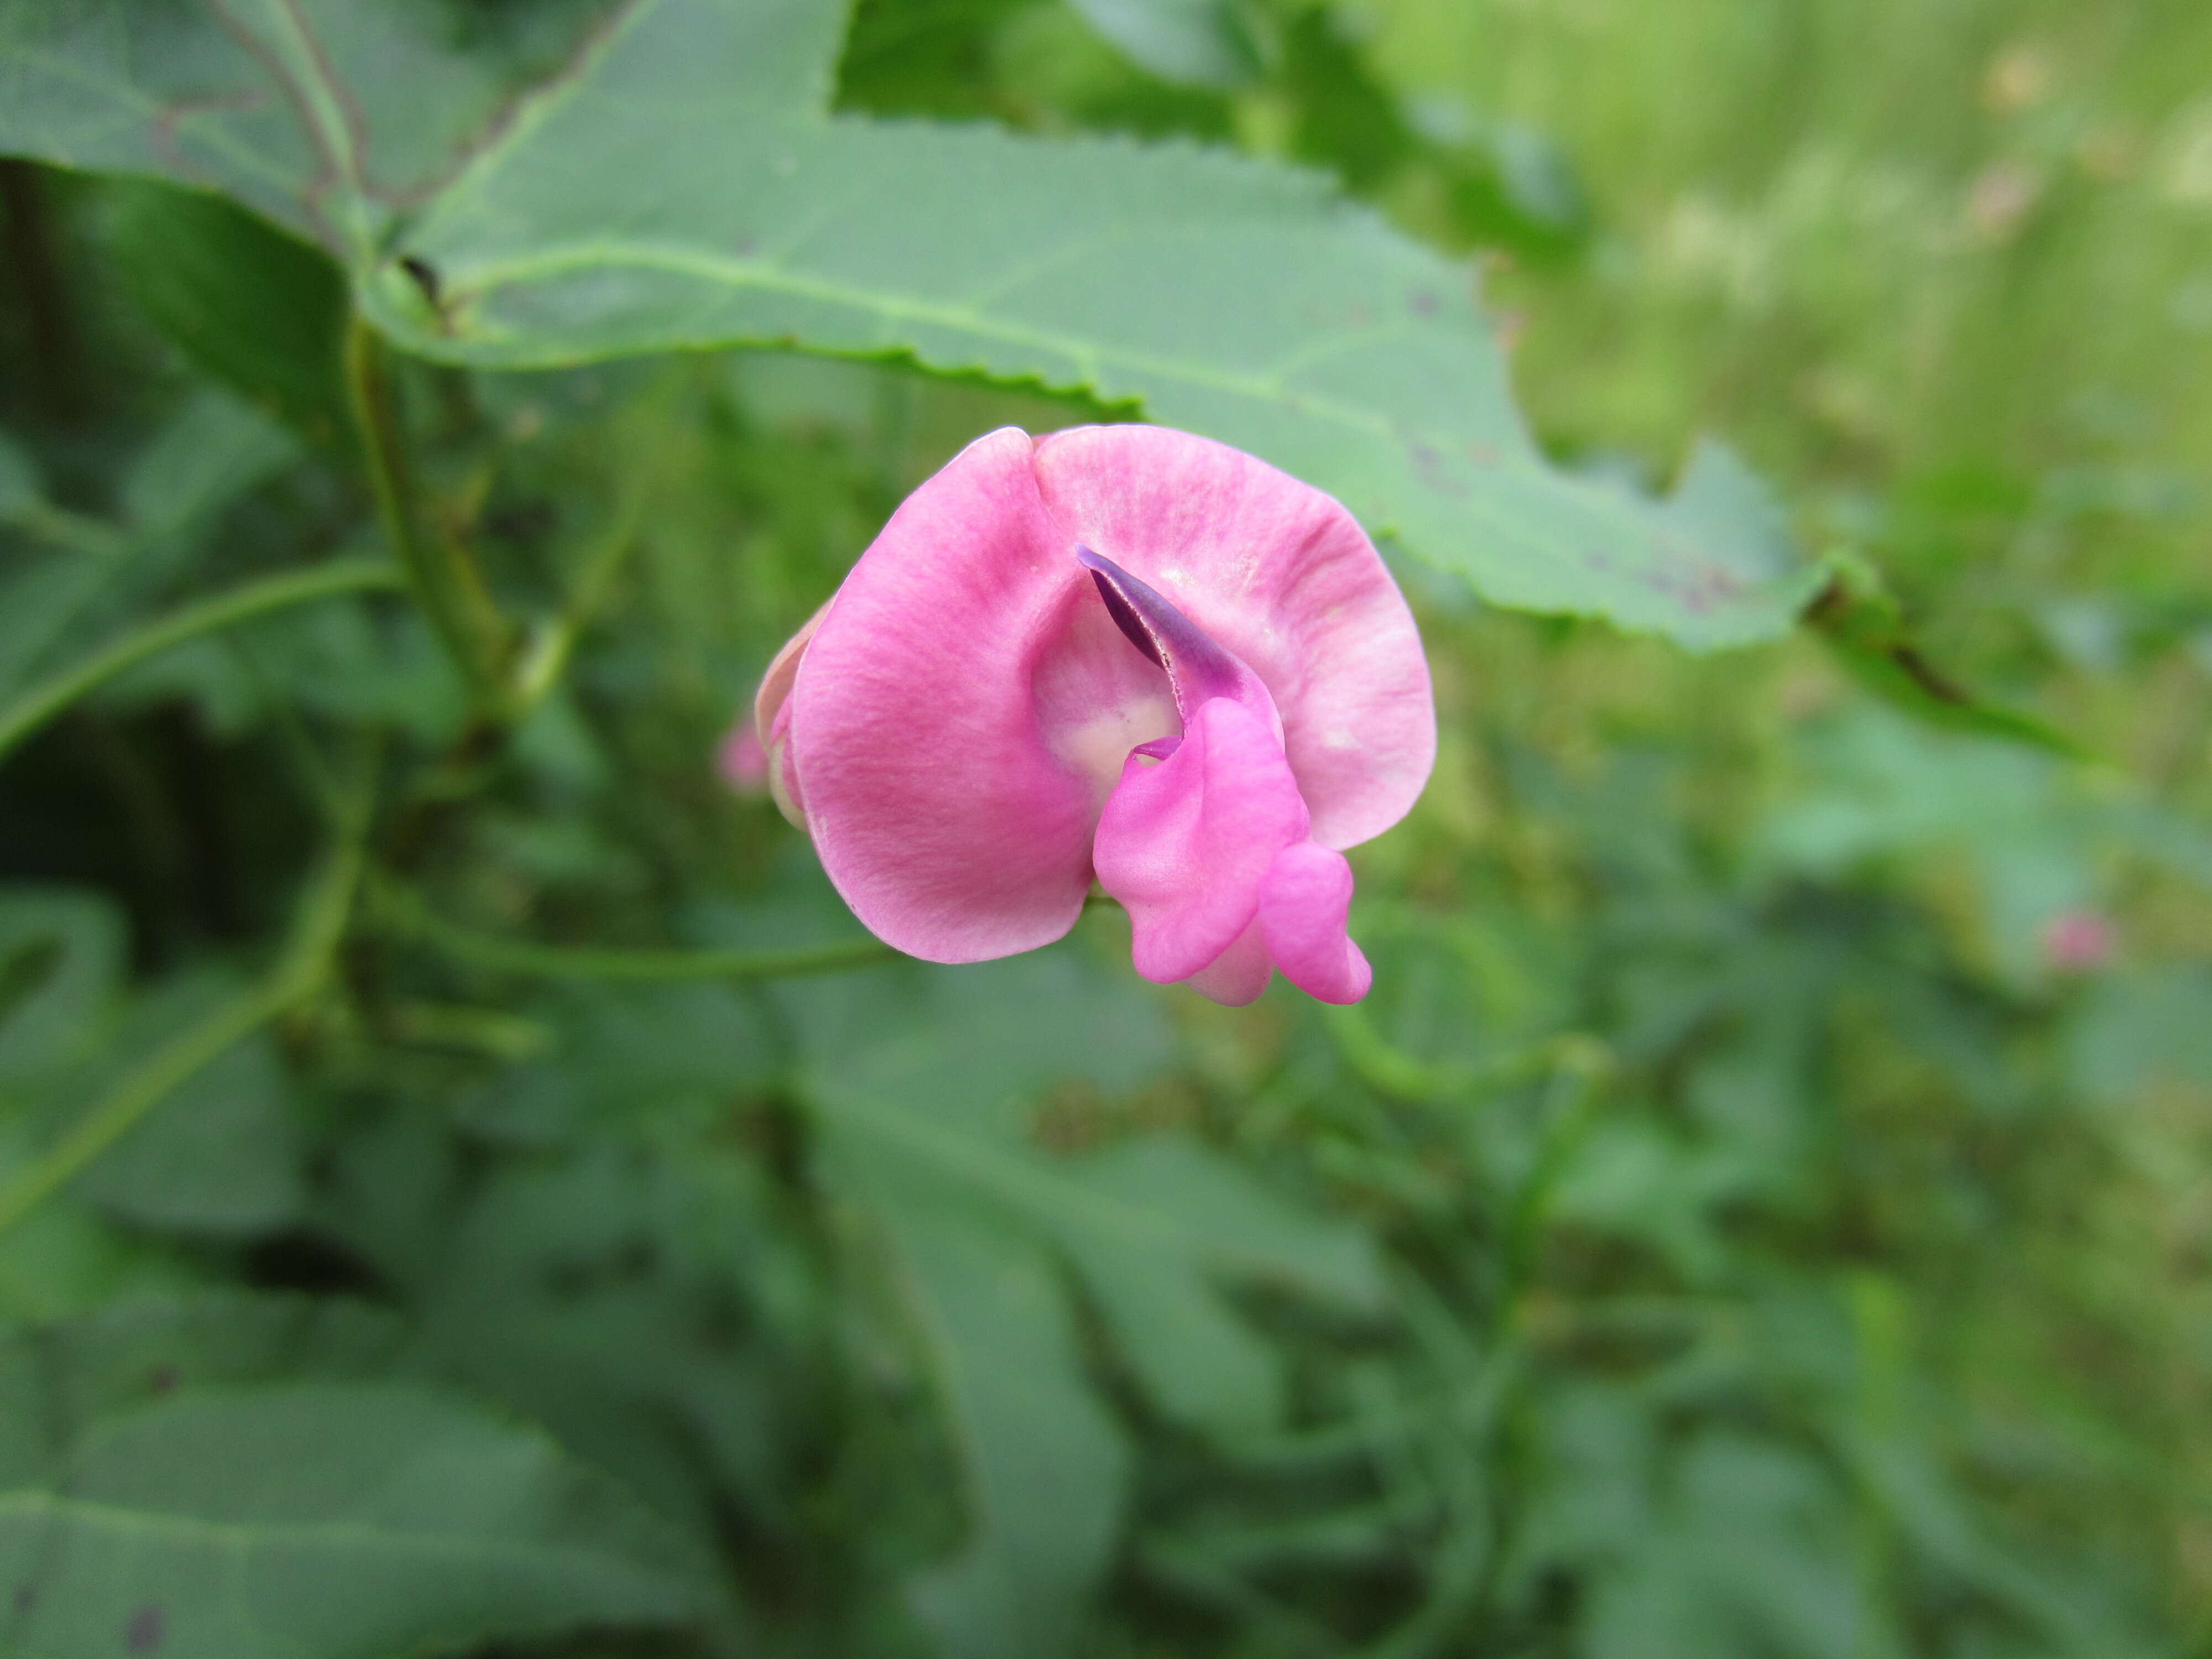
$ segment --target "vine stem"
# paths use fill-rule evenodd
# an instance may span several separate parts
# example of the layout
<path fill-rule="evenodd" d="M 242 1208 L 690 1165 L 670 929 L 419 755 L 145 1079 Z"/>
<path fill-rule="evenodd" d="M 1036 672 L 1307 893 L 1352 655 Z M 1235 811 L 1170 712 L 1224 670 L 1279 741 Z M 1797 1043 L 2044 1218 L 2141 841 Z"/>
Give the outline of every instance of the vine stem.
<path fill-rule="evenodd" d="M 483 935 L 443 921 L 416 894 L 386 884 L 377 890 L 378 905 L 392 933 L 429 945 L 455 960 L 489 969 L 530 977 L 659 982 L 709 980 L 747 981 L 834 972 L 901 960 L 899 953 L 874 938 L 864 938 L 813 946 L 762 951 L 613 948 L 551 945 Z"/>
<path fill-rule="evenodd" d="M 404 586 L 403 574 L 388 561 L 379 558 L 349 558 L 272 575 L 185 606 L 115 641 L 78 664 L 34 687 L 0 709 L 0 757 L 76 700 L 139 663 L 196 635 L 216 630 L 258 615 L 324 597 Z"/>
<path fill-rule="evenodd" d="M 356 313 L 349 322 L 345 353 L 346 381 L 365 461 L 383 528 L 418 601 L 480 708 L 496 714 L 507 698 L 504 679 L 515 639 L 466 551 L 450 538 L 434 538 L 426 528 L 416 491 L 391 376 L 389 354 L 381 337 Z"/>
<path fill-rule="evenodd" d="M 599 610 L 636 538 L 647 495 L 642 483 L 635 479 L 620 501 L 613 524 L 587 556 L 561 613 L 532 641 L 515 672 L 511 704 L 517 720 L 534 708 L 558 683 L 581 635 Z"/>
<path fill-rule="evenodd" d="M 361 824 L 354 823 L 329 855 L 299 903 L 290 938 L 276 969 L 260 983 L 241 993 L 127 1072 L 58 1142 L 0 1189 L 0 1236 L 4 1236 L 111 1148 L 178 1087 L 252 1033 L 315 993 L 324 981 L 345 925 L 364 866 Z"/>

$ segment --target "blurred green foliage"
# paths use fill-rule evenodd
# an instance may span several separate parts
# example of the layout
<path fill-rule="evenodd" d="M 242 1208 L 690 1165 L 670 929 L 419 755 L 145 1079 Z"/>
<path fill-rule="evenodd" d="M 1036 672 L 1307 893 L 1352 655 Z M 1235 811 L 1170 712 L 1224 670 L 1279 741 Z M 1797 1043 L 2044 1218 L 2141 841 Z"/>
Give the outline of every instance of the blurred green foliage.
<path fill-rule="evenodd" d="M 418 611 L 390 594 L 337 590 L 145 655 L 4 755 L 0 818 L 0 1651 L 58 1659 L 132 1654 L 1589 1656 L 1589 1659 L 1978 1659 L 2203 1653 L 2212 1635 L 2212 15 L 2179 3 L 1500 0 L 861 0 L 842 59 L 840 106 L 884 115 L 1206 139 L 1334 173 L 1407 231 L 1481 266 L 1534 428 L 1561 462 L 1649 488 L 1713 430 L 1765 470 L 1803 544 L 1882 576 L 1933 668 L 2063 733 L 2088 760 L 1933 723 L 1863 687 L 1847 632 L 1699 659 L 1587 622 L 1510 615 L 1407 564 L 1438 681 L 1443 756 L 1413 820 L 1356 855 L 1374 996 L 1334 1011 L 1281 991 L 1236 1012 L 1137 981 L 1111 915 L 1043 953 L 966 969 L 854 960 L 854 926 L 782 820 L 718 781 L 714 750 L 770 652 L 820 601 L 902 494 L 981 429 L 1088 419 L 1084 405 L 875 365 L 703 353 L 520 374 L 392 361 L 428 549 L 464 548 L 508 614 L 541 613 L 557 651 L 509 732 L 488 725 Z M 211 198 L 1 162 L 0 712 L 183 605 L 382 543 L 343 398 L 344 289 L 320 256 Z M 818 975 L 732 972 L 748 951 L 819 948 Z"/>

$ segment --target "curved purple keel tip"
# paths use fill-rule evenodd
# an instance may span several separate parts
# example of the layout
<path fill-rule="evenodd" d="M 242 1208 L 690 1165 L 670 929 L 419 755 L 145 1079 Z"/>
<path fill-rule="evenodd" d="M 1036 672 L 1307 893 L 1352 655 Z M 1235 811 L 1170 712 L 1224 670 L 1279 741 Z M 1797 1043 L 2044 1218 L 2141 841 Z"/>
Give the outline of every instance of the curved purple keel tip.
<path fill-rule="evenodd" d="M 1111 560 L 1078 543 L 1073 549 L 1075 558 L 1090 571 L 1109 612 L 1122 634 L 1152 661 L 1167 669 L 1180 713 L 1188 720 L 1208 697 L 1239 696 L 1250 672 L 1216 642 L 1170 600 Z"/>

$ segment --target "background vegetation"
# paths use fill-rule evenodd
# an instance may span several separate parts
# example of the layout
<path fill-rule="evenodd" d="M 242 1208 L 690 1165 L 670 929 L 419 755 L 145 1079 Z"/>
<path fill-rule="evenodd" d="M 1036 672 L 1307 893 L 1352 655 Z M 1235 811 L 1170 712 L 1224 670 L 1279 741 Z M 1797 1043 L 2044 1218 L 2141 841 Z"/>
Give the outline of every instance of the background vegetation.
<path fill-rule="evenodd" d="M 1413 819 L 1355 856 L 1376 994 L 1340 1011 L 1277 990 L 1241 1012 L 1135 981 L 1115 915 L 1031 957 L 957 971 L 879 962 L 774 810 L 720 781 L 715 748 L 769 652 L 827 593 L 900 496 L 981 429 L 1095 419 L 1099 404 L 882 363 L 690 350 L 523 374 L 375 355 L 429 548 L 464 546 L 507 612 L 544 611 L 539 674 L 493 720 L 394 585 L 335 343 L 346 291 L 334 266 L 212 196 L 11 161 L 1 295 L 0 825 L 0 1652 L 224 1654 L 1328 1655 L 1834 1659 L 2212 1651 L 2212 13 L 2178 0 L 1352 0 L 1206 6 L 1109 0 L 862 0 L 842 50 L 837 106 L 880 117 L 1202 140 L 1319 169 L 1481 278 L 1532 428 L 1576 476 L 1654 489 L 1711 432 L 1753 463 L 1836 581 L 1816 629 L 1711 655 L 1587 620 L 1490 608 L 1437 562 L 1401 558 L 1438 678 L 1443 757 Z M 107 678 L 71 678 L 110 641 L 273 574 L 322 597 L 202 629 Z M 449 26 L 497 32 L 525 8 L 451 0 Z M 1878 569 L 1914 629 L 1907 648 L 1864 572 Z"/>

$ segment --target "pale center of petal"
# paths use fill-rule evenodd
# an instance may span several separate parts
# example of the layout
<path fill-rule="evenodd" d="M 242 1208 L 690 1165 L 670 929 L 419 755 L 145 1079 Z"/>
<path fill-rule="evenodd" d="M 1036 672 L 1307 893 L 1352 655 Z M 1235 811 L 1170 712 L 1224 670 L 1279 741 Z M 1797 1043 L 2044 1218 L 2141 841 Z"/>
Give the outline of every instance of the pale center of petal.
<path fill-rule="evenodd" d="M 1031 699 L 1039 732 L 1054 756 L 1089 786 L 1094 811 L 1102 805 L 1120 777 L 1126 757 L 1136 747 L 1182 732 L 1182 726 L 1167 672 L 1133 647 L 1087 583 L 1070 584 L 1062 616 L 1048 629 L 1031 672 Z"/>
<path fill-rule="evenodd" d="M 1096 802 L 1102 805 L 1121 777 L 1124 762 L 1133 751 L 1146 750 L 1164 734 L 1175 734 L 1181 725 L 1171 697 L 1162 693 L 1099 708 L 1086 719 L 1061 725 L 1048 734 L 1054 754 L 1091 784 Z"/>

